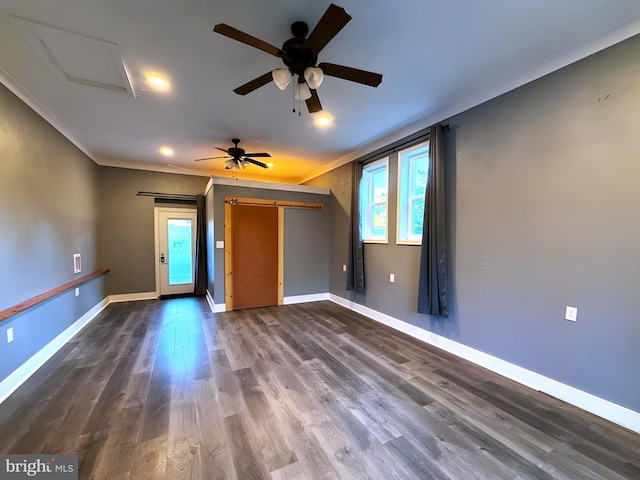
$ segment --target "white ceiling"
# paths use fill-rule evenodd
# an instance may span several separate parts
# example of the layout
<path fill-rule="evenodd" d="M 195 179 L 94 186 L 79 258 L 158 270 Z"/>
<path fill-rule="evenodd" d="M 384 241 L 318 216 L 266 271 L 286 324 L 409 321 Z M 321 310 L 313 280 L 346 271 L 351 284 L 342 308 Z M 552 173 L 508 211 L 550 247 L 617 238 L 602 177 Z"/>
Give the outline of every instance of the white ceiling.
<path fill-rule="evenodd" d="M 238 174 L 239 178 L 272 180 L 296 183 L 473 106 L 640 32 L 640 0 L 336 0 L 354 19 L 321 51 L 318 61 L 346 65 L 383 74 L 382 84 L 377 89 L 328 76 L 317 90 L 324 109 L 335 119 L 331 128 L 318 129 L 303 104 L 302 116 L 294 115 L 291 87 L 282 93 L 271 83 L 245 96 L 235 95 L 233 89 L 275 68 L 283 67 L 280 59 L 211 31 L 216 23 L 226 23 L 278 47 L 290 37 L 290 23 L 303 19 L 313 28 L 330 2 L 315 0 L 256 0 L 230 1 L 158 0 L 0 0 L 0 80 L 99 164 L 175 172 L 228 176 L 222 159 L 195 163 L 194 159 L 218 154 L 214 147 L 232 147 L 231 138 L 238 137 L 246 151 L 267 151 L 275 166 L 267 171 L 252 165 Z M 69 53 L 57 61 L 66 73 L 53 70 L 24 32 L 31 30 L 48 39 L 49 54 Z M 143 77 L 149 72 L 161 72 L 171 81 L 171 90 L 163 94 L 151 90 Z M 120 85 L 108 90 L 76 80 L 95 75 L 98 80 Z M 176 155 L 169 159 L 157 153 L 160 145 L 171 145 Z M 121 56 L 131 84 L 115 62 Z"/>

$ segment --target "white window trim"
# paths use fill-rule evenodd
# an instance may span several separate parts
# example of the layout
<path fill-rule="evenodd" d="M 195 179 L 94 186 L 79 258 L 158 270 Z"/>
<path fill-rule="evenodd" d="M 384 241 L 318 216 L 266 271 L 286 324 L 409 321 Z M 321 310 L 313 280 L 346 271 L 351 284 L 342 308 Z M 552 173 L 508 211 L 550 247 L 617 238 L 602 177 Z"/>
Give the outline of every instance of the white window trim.
<path fill-rule="evenodd" d="M 396 223 L 396 245 L 409 245 L 418 246 L 422 245 L 422 238 L 418 239 L 401 239 L 401 223 L 400 219 L 402 213 L 403 203 L 401 195 L 401 183 L 402 179 L 401 164 L 401 157 L 403 153 L 409 151 L 427 146 L 429 146 L 429 140 L 420 143 L 399 151 L 397 155 L 397 200 Z"/>
<path fill-rule="evenodd" d="M 386 225 L 384 238 L 365 238 L 366 228 L 365 222 L 366 222 L 361 208 L 362 204 L 359 205 L 360 211 L 361 232 L 363 237 L 362 240 L 363 243 L 378 244 L 388 244 L 389 232 L 389 157 L 386 157 L 367 164 L 363 169 L 363 177 L 364 175 L 364 168 L 368 169 L 384 164 L 384 168 L 386 172 L 387 180 L 387 197 L 386 201 L 387 213 Z"/>

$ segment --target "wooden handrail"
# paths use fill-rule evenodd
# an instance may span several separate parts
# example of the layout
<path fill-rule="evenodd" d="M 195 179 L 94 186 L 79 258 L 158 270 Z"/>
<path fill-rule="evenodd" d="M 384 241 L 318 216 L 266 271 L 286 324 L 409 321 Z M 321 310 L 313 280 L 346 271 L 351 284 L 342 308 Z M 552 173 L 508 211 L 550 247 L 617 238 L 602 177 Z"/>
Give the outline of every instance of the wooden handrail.
<path fill-rule="evenodd" d="M 75 279 L 59 286 L 37 295 L 19 303 L 0 311 L 0 322 L 10 317 L 28 309 L 42 302 L 67 290 L 71 289 L 96 277 L 106 274 L 110 270 L 107 268 L 102 268 Z"/>

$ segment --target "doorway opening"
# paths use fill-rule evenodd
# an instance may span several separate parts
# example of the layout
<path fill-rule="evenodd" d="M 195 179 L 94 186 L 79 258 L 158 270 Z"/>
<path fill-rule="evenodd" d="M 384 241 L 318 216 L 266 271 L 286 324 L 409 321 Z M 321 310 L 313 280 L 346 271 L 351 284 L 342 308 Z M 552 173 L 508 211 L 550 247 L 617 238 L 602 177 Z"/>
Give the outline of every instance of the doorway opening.
<path fill-rule="evenodd" d="M 225 197 L 224 214 L 224 270 L 225 274 L 224 287 L 225 310 L 234 310 L 283 304 L 284 281 L 283 276 L 284 242 L 284 208 L 324 210 L 324 203 L 283 200 L 274 200 L 240 197 Z"/>
<path fill-rule="evenodd" d="M 160 297 L 175 296 L 193 295 L 195 283 L 195 269 L 197 218 L 196 210 L 164 207 L 156 207 L 154 211 L 155 217 L 155 238 L 156 290 Z"/>

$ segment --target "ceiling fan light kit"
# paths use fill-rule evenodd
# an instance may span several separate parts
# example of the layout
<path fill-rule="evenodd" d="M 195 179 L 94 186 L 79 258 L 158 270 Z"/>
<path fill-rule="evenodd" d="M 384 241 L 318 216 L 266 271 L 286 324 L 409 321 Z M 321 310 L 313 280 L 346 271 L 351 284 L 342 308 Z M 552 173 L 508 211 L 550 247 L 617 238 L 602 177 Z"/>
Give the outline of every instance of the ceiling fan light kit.
<path fill-rule="evenodd" d="M 272 76 L 274 84 L 281 90 L 285 90 L 291 81 L 292 75 L 288 68 L 281 68 L 272 70 Z"/>
<path fill-rule="evenodd" d="M 273 81 L 280 90 L 285 90 L 295 74 L 299 80 L 294 86 L 294 96 L 296 100 L 304 100 L 310 113 L 321 111 L 322 107 L 316 91 L 326 75 L 374 87 L 379 86 L 383 75 L 350 67 L 323 62 L 316 66 L 318 54 L 352 18 L 342 7 L 331 4 L 308 36 L 309 27 L 305 22 L 297 21 L 290 26 L 293 37 L 284 42 L 281 49 L 226 24 L 216 24 L 212 31 L 281 58 L 286 67 L 275 69 L 233 90 L 240 95 L 245 95 Z"/>
<path fill-rule="evenodd" d="M 317 89 L 321 84 L 323 80 L 324 75 L 321 69 L 317 67 L 307 67 L 304 71 L 304 78 L 306 82 L 310 89 Z"/>
<path fill-rule="evenodd" d="M 310 99 L 312 95 L 309 86 L 304 82 L 296 82 L 295 89 L 294 98 L 297 100 L 306 100 Z"/>

